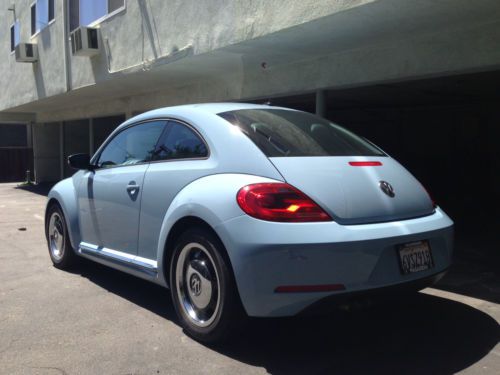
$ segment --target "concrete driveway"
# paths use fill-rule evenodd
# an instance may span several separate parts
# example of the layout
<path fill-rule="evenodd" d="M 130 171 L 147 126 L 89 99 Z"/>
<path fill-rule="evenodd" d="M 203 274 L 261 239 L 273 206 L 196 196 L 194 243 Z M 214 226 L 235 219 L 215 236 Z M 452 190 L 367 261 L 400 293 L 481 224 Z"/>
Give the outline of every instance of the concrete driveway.
<path fill-rule="evenodd" d="M 259 374 L 263 373 L 304 374 L 326 373 L 330 374 L 373 373 L 396 374 L 446 374 L 460 372 L 467 374 L 500 374 L 500 348 L 499 341 L 500 302 L 494 288 L 490 298 L 479 299 L 437 289 L 427 289 L 416 298 L 406 303 L 381 306 L 363 312 L 341 313 L 322 318 L 254 319 L 239 340 L 225 346 L 210 348 L 197 343 L 185 335 L 177 324 L 168 291 L 160 287 L 90 262 L 84 262 L 72 272 L 58 271 L 50 263 L 43 231 L 44 195 L 16 188 L 16 184 L 0 184 L 0 374 Z M 452 290 L 463 281 L 463 277 L 453 280 L 453 270 L 445 289 Z"/>

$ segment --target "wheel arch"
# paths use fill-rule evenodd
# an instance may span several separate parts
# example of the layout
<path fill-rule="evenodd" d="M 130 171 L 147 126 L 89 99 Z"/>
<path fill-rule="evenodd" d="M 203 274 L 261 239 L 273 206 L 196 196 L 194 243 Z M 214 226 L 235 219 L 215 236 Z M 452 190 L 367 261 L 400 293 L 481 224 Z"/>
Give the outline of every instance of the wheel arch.
<path fill-rule="evenodd" d="M 76 196 L 76 191 L 73 183 L 73 179 L 69 178 L 61 181 L 53 187 L 49 193 L 45 211 L 45 222 L 47 219 L 48 211 L 53 204 L 58 204 L 62 211 L 67 225 L 69 238 L 73 249 L 78 249 L 80 241 L 78 208 Z"/>
<path fill-rule="evenodd" d="M 242 186 L 252 183 L 276 181 L 269 178 L 246 174 L 227 173 L 211 175 L 198 179 L 187 185 L 177 194 L 170 204 L 163 218 L 158 240 L 156 252 L 158 271 L 157 283 L 169 287 L 169 269 L 168 263 L 173 244 L 178 235 L 190 225 L 199 225 L 208 229 L 215 234 L 217 238 L 224 247 L 226 260 L 230 266 L 232 274 L 234 275 L 233 249 L 230 247 L 223 229 L 223 224 L 227 221 L 244 214 L 236 200 L 237 193 Z"/>
<path fill-rule="evenodd" d="M 231 274 L 234 280 L 234 271 L 227 249 L 217 231 L 206 221 L 196 216 L 188 215 L 190 216 L 185 216 L 177 220 L 170 229 L 165 242 L 161 266 L 163 275 L 166 283 L 169 287 L 170 271 L 170 264 L 172 257 L 175 244 L 182 234 L 190 228 L 202 228 L 210 232 L 217 240 L 220 244 L 222 249 L 222 253 L 221 255 L 228 264 Z"/>

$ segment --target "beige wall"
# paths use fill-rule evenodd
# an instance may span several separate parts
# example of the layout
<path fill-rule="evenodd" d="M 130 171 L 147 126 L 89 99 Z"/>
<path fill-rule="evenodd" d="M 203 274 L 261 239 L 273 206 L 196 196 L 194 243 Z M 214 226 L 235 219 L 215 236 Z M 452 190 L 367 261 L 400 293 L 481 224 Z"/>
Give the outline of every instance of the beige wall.
<path fill-rule="evenodd" d="M 472 1 L 468 0 L 415 1 L 411 0 L 272 0 L 206 0 L 126 0 L 126 9 L 99 23 L 102 47 L 99 55 L 91 58 L 69 56 L 69 82 L 66 81 L 64 26 L 62 1 L 56 1 L 55 21 L 34 38 L 30 38 L 30 0 L 16 0 L 16 14 L 21 22 L 21 41 L 38 43 L 41 61 L 35 64 L 17 63 L 9 51 L 9 27 L 14 15 L 4 6 L 0 6 L 0 25 L 6 32 L 0 35 L 0 81 L 3 93 L 0 97 L 0 115 L 6 116 L 5 111 L 34 113 L 38 122 L 68 120 L 191 102 L 254 99 L 312 91 L 324 88 L 336 88 L 494 69 L 500 68 L 500 8 L 497 0 Z"/>

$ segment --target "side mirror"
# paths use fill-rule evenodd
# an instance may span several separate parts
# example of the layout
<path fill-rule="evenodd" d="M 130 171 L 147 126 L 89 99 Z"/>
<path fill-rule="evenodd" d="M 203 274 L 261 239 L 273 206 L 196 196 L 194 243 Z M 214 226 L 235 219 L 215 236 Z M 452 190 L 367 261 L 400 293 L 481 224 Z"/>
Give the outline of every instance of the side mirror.
<path fill-rule="evenodd" d="M 81 153 L 79 154 L 74 154 L 69 156 L 68 158 L 68 162 L 69 166 L 75 169 L 84 170 L 93 170 L 94 168 L 90 163 L 90 156 L 87 154 Z"/>

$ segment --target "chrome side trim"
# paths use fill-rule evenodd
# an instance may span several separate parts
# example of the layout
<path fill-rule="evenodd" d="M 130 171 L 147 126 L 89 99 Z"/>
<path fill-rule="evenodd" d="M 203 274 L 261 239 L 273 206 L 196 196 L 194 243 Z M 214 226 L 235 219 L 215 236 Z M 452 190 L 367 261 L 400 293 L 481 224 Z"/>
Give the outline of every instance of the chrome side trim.
<path fill-rule="evenodd" d="M 153 276 L 157 274 L 157 261 L 122 252 L 119 251 L 97 246 L 86 242 L 80 242 L 78 252 L 84 254 L 97 257 L 116 262 L 120 264 L 146 273 Z"/>

